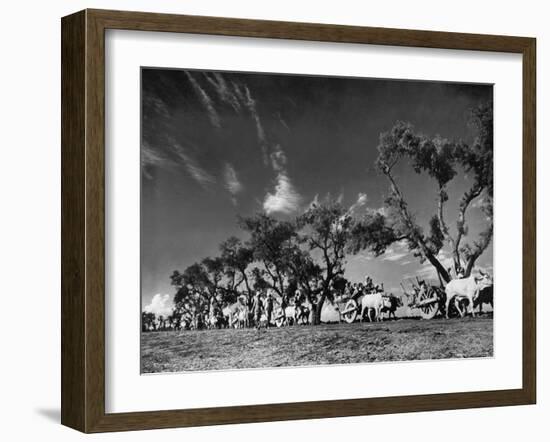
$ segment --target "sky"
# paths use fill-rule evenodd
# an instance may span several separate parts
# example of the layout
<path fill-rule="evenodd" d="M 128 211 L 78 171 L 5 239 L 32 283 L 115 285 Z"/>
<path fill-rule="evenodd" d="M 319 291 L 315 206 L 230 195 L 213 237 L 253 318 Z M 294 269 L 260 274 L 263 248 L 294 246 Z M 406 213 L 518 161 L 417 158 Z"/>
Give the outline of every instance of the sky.
<path fill-rule="evenodd" d="M 182 270 L 207 256 L 217 256 L 220 242 L 233 235 L 246 239 L 246 235 L 237 227 L 237 217 L 263 212 L 281 219 L 293 219 L 312 203 L 329 197 L 340 200 L 345 207 L 355 204 L 361 210 L 381 208 L 390 184 L 374 167 L 380 133 L 387 131 L 399 120 L 410 122 L 418 133 L 471 143 L 475 134 L 468 122 L 469 109 L 492 98 L 492 85 L 337 77 L 142 68 L 142 113 L 141 156 L 142 178 L 141 211 L 141 250 L 142 306 L 151 309 L 166 309 L 174 293 L 169 277 L 174 270 Z M 391 245 L 384 255 L 374 258 L 365 252 L 347 257 L 345 277 L 353 281 L 362 281 L 367 273 L 378 283 L 383 282 L 387 290 L 401 293 L 399 282 L 415 277 L 435 278 L 434 269 L 408 253 L 404 243 Z M 407 200 L 419 223 L 424 227 L 437 208 L 435 183 L 426 176 L 417 175 L 404 160 L 395 169 L 396 177 Z M 447 219 L 453 225 L 460 196 L 471 184 L 471 178 L 461 171 L 450 186 Z M 467 239 L 473 241 L 486 222 L 477 200 L 468 212 L 469 233 Z M 492 270 L 492 243 L 477 262 L 480 267 Z M 444 248 L 440 256 L 444 263 L 449 261 L 448 251 Z"/>

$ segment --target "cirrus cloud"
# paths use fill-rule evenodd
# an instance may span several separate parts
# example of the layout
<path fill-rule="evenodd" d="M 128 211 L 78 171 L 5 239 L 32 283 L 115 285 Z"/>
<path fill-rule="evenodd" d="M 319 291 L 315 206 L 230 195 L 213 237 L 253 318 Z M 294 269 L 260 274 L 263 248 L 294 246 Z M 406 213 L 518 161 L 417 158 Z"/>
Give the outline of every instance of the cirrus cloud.
<path fill-rule="evenodd" d="M 236 205 L 236 195 L 243 191 L 244 187 L 240 181 L 238 177 L 237 173 L 234 167 L 229 163 L 225 163 L 224 168 L 223 175 L 225 187 L 231 195 L 232 202 Z"/>

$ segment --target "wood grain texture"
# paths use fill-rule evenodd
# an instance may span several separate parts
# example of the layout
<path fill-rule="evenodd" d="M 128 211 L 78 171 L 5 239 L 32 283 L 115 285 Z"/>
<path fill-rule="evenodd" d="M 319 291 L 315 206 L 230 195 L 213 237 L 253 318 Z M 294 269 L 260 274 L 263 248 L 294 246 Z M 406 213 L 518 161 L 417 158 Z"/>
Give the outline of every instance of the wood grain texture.
<path fill-rule="evenodd" d="M 530 399 L 530 403 L 536 403 L 536 245 L 536 108 L 536 39 L 531 39 L 523 50 L 523 204 L 523 388 Z"/>
<path fill-rule="evenodd" d="M 534 403 L 536 398 L 536 249 L 535 62 L 536 42 L 532 38 L 328 25 L 96 10 L 86 10 L 64 18 L 62 26 L 62 423 L 85 432 L 113 431 L 301 419 L 528 404 Z M 311 402 L 112 414 L 105 413 L 105 151 L 105 70 L 104 37 L 106 29 L 118 29 L 320 41 L 519 53 L 523 55 L 523 337 L 523 388 L 511 390 Z"/>
<path fill-rule="evenodd" d="M 61 315 L 62 325 L 61 341 L 62 357 L 61 365 L 62 391 L 61 420 L 63 424 L 79 429 L 85 428 L 85 384 L 84 380 L 86 351 L 85 342 L 85 289 L 84 285 L 85 273 L 85 229 L 84 225 L 85 211 L 85 196 L 84 189 L 85 161 L 84 157 L 85 147 L 85 58 L 83 48 L 85 37 L 85 12 L 80 12 L 63 19 L 62 34 L 62 125 L 61 190 L 62 196 L 61 205 L 62 259 L 61 267 L 62 291 Z"/>

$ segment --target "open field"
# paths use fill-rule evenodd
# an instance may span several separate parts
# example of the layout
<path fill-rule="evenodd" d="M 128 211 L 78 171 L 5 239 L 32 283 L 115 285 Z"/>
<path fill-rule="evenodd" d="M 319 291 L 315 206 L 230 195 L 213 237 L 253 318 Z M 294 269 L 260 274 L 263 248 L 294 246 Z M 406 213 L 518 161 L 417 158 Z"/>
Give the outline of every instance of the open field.
<path fill-rule="evenodd" d="M 488 357 L 493 355 L 493 321 L 490 315 L 475 318 L 419 320 L 407 319 L 378 323 L 328 324 L 316 326 L 300 326 L 264 329 L 230 329 L 214 330 L 155 332 L 142 333 L 142 373 L 212 370 L 353 363 L 454 358 Z"/>

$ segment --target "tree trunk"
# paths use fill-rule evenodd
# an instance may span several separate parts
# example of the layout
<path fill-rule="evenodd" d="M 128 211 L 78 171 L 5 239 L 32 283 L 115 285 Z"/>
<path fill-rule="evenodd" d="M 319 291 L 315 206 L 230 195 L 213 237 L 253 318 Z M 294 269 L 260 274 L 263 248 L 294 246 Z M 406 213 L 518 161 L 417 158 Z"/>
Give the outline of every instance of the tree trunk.
<path fill-rule="evenodd" d="M 246 274 L 246 270 L 242 272 L 243 274 L 243 276 L 247 293 L 249 293 L 251 292 L 247 275 Z"/>
<path fill-rule="evenodd" d="M 447 271 L 439 261 L 432 253 L 428 252 L 429 253 L 425 253 L 426 257 L 445 281 L 446 283 L 450 282 L 451 278 L 448 272 Z"/>
<path fill-rule="evenodd" d="M 399 202 L 399 208 L 402 220 L 403 220 L 413 234 L 412 236 L 409 236 L 409 240 L 413 241 L 422 252 L 428 261 L 434 266 L 441 276 L 446 282 L 449 282 L 451 278 L 447 271 L 439 261 L 429 249 L 421 235 L 416 233 L 416 226 L 411 217 L 406 207 L 406 203 L 400 190 L 389 169 L 384 172 L 390 181 L 393 193 Z M 442 221 L 442 216 L 439 220 Z"/>
<path fill-rule="evenodd" d="M 468 259 L 465 271 L 464 272 L 464 277 L 469 277 L 473 269 L 474 265 L 476 261 L 480 255 L 480 253 L 475 253 Z"/>

